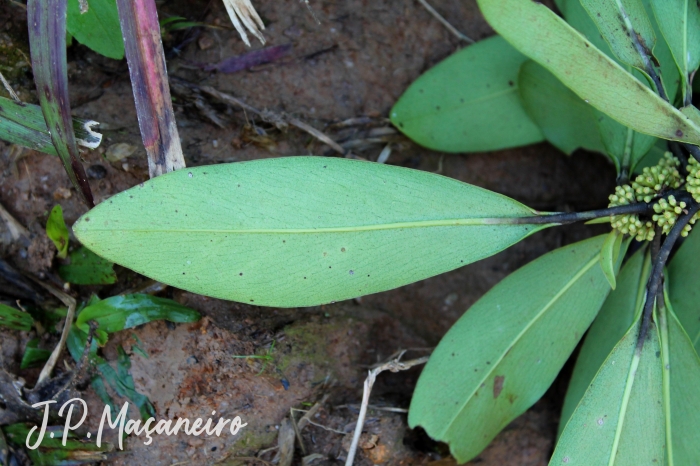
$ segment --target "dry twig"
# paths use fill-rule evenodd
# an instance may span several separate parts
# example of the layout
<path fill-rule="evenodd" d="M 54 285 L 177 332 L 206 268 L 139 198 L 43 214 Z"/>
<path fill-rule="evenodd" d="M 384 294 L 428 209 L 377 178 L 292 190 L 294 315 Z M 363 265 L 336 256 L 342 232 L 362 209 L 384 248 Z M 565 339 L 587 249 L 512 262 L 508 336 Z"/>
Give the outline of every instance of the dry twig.
<path fill-rule="evenodd" d="M 474 43 L 474 40 L 473 40 L 459 31 L 453 26 L 441 15 L 425 0 L 418 0 L 426 9 L 426 10 L 445 26 L 447 29 L 459 39 L 469 43 Z"/>
<path fill-rule="evenodd" d="M 368 376 L 364 384 L 363 395 L 361 407 L 353 437 L 346 461 L 345 466 L 352 466 L 362 431 L 369 403 L 369 397 L 377 375 L 384 371 L 388 370 L 392 372 L 397 372 L 407 370 L 417 365 L 425 364 L 428 360 L 429 356 L 403 362 L 400 361 L 401 357 L 405 354 L 406 350 L 400 352 L 397 357 L 379 365 L 368 372 Z"/>

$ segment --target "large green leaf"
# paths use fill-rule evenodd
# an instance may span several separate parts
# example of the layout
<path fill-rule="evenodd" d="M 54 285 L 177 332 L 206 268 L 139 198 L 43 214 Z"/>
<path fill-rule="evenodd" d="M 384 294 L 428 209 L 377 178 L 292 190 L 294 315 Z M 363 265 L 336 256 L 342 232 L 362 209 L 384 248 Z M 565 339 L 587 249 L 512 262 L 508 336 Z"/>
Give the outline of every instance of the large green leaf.
<path fill-rule="evenodd" d="M 110 58 L 119 59 L 124 58 L 124 48 L 118 14 L 116 0 L 68 0 L 67 7 L 67 31 L 81 43 L 95 51 Z M 81 2 L 87 4 L 87 11 L 81 11 Z"/>
<path fill-rule="evenodd" d="M 421 425 L 432 438 L 449 443 L 452 454 L 462 463 L 480 453 L 500 430 L 538 400 L 550 385 L 594 318 L 610 289 L 609 285 L 598 263 L 605 236 L 600 236 L 551 252 L 511 274 L 474 304 L 447 333 L 433 353 L 418 382 L 409 411 L 410 427 Z"/>
<path fill-rule="evenodd" d="M 643 133 L 671 140 L 678 140 L 698 144 L 700 140 L 700 128 L 679 111 L 662 99 L 613 60 L 603 53 L 544 5 L 530 0 L 477 0 L 482 12 L 493 28 L 519 50 L 551 71 L 555 76 L 584 100 L 621 123 Z"/>
<path fill-rule="evenodd" d="M 552 74 L 536 62 L 529 60 L 521 66 L 518 81 L 523 106 L 529 115 L 540 128 L 546 139 L 552 144 L 567 154 L 571 153 L 580 148 L 604 153 L 605 149 L 601 140 L 600 132 L 591 107 L 565 86 Z"/>
<path fill-rule="evenodd" d="M 700 6 L 696 0 L 651 0 L 654 13 L 660 29 L 669 47 L 680 72 L 682 82 L 681 87 L 684 100 L 688 91 L 689 76 L 700 66 Z"/>
<path fill-rule="evenodd" d="M 559 428 L 560 435 L 602 364 L 618 342 L 630 328 L 634 321 L 635 316 L 641 309 L 646 289 L 646 282 L 650 268 L 650 261 L 644 250 L 640 250 L 632 256 L 623 268 L 618 277 L 618 286 L 616 290 L 610 293 L 589 331 L 579 354 L 563 405 Z"/>
<path fill-rule="evenodd" d="M 667 457 L 667 466 L 695 466 L 700 464 L 700 398 L 700 359 L 687 335 L 674 314 L 672 306 L 666 294 L 666 312 L 659 312 L 660 332 L 664 372 L 664 404 L 667 410 L 667 444 L 670 439 Z"/>
<path fill-rule="evenodd" d="M 698 273 L 698 258 L 700 258 L 700 232 L 692 231 L 688 237 L 679 249 L 668 267 L 670 300 L 677 316 L 694 345 L 696 351 L 700 352 L 700 273 Z"/>
<path fill-rule="evenodd" d="M 656 43 L 656 37 L 647 13 L 641 0 L 581 0 L 581 4 L 587 11 L 619 60 L 644 72 L 651 67 L 652 51 Z"/>
<path fill-rule="evenodd" d="M 540 131 L 523 110 L 518 97 L 518 69 L 527 58 L 518 52 L 501 37 L 496 36 L 478 42 L 454 54 L 428 71 L 410 86 L 391 111 L 392 122 L 409 137 L 425 147 L 446 152 L 467 152 L 486 151 L 525 145 L 541 141 L 543 137 Z"/>
<path fill-rule="evenodd" d="M 637 338 L 640 326 L 637 319 L 637 324 L 632 327 L 610 353 L 586 391 L 563 431 L 550 462 L 551 466 L 566 464 L 573 466 L 631 466 L 663 464 L 665 452 L 665 424 L 662 388 L 662 368 L 659 361 L 660 349 L 659 341 L 654 322 L 642 349 L 637 351 Z"/>
<path fill-rule="evenodd" d="M 502 195 L 427 172 L 346 159 L 311 157 L 289 157 L 193 168 L 169 173 L 112 197 L 81 217 L 72 228 L 81 242 L 101 256 L 167 284 L 214 297 L 271 306 L 306 306 L 346 299 L 393 288 L 439 274 L 499 252 L 543 226 L 506 224 L 515 218 L 532 215 L 532 210 Z"/>

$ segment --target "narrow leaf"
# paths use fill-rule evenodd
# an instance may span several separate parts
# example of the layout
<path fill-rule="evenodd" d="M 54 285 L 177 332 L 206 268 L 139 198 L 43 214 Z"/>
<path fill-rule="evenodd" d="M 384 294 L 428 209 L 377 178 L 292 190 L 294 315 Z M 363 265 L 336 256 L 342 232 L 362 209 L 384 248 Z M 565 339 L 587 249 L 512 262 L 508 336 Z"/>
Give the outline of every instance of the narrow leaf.
<path fill-rule="evenodd" d="M 646 289 L 646 283 L 651 265 L 648 255 L 643 249 L 636 252 L 625 265 L 619 275 L 619 287 L 609 295 L 589 331 L 580 351 L 569 385 L 562 410 L 559 427 L 560 434 L 608 355 L 633 324 L 637 313 L 641 311 Z"/>
<path fill-rule="evenodd" d="M 610 289 L 598 264 L 600 252 L 605 236 L 599 236 L 551 252 L 511 274 L 474 304 L 447 333 L 433 353 L 418 382 L 409 411 L 410 427 L 421 425 L 432 438 L 449 443 L 451 452 L 459 462 L 465 462 L 480 453 L 499 431 L 538 400 L 551 384 L 597 313 Z"/>
<path fill-rule="evenodd" d="M 600 258 L 600 262 L 601 268 L 612 289 L 615 290 L 616 286 L 616 264 L 619 257 L 624 235 L 617 230 L 612 230 L 608 235 L 602 247 Z"/>
<path fill-rule="evenodd" d="M 156 9 L 155 0 L 117 0 L 118 9 L 136 107 L 142 138 L 146 149 L 149 166 L 150 178 L 185 167 L 185 163 L 172 106 L 165 61 Z"/>
<path fill-rule="evenodd" d="M 316 305 L 391 289 L 454 269 L 497 253 L 545 226 L 512 224 L 515 218 L 533 215 L 532 209 L 501 195 L 435 174 L 386 165 L 337 158 L 289 157 L 201 167 L 178 171 L 149 181 L 113 197 L 79 219 L 72 229 L 81 242 L 101 256 L 164 283 L 201 294 L 260 305 L 290 307 Z M 153 199 L 158 199 L 158 209 L 153 209 Z"/>
<path fill-rule="evenodd" d="M 656 38 L 651 23 L 641 0 L 581 0 L 582 4 L 619 60 L 644 72 L 652 68 L 652 51 L 656 43 Z"/>
<path fill-rule="evenodd" d="M 25 331 L 30 331 L 33 324 L 33 319 L 31 315 L 25 312 L 21 311 L 0 303 L 0 325 L 11 329 Z"/>
<path fill-rule="evenodd" d="M 200 316 L 198 312 L 179 304 L 174 301 L 145 294 L 115 296 L 102 300 L 83 309 L 78 316 L 76 326 L 85 332 L 89 331 L 88 322 L 92 320 L 96 321 L 100 330 L 111 333 L 134 327 L 156 320 L 165 320 L 180 323 L 193 322 L 199 320 Z"/>
<path fill-rule="evenodd" d="M 700 275 L 698 271 L 698 257 L 700 257 L 700 233 L 692 230 L 689 236 L 675 254 L 668 267 L 669 285 L 669 298 L 675 313 L 692 342 L 697 351 L 700 352 Z"/>
<path fill-rule="evenodd" d="M 516 50 L 501 37 L 495 36 L 471 45 L 454 54 L 428 71 L 412 84 L 396 104 L 391 112 L 392 123 L 409 137 L 425 147 L 446 152 L 473 152 L 494 150 L 525 145 L 541 141 L 543 137 L 541 132 L 524 111 L 518 97 L 518 69 L 527 58 Z"/>
<path fill-rule="evenodd" d="M 643 133 L 667 139 L 700 144 L 700 128 L 598 49 L 545 6 L 529 0 L 477 0 L 482 12 L 491 26 L 519 50 L 552 72 L 555 76 L 584 100 L 621 123 Z"/>
<path fill-rule="evenodd" d="M 66 257 L 67 255 L 69 243 L 69 232 L 64 220 L 62 208 L 60 205 L 56 205 L 52 210 L 47 220 L 46 227 L 46 234 L 52 241 L 58 250 L 57 257 L 62 259 Z"/>
<path fill-rule="evenodd" d="M 69 256 L 70 263 L 60 265 L 58 270 L 59 274 L 63 280 L 69 283 L 80 285 L 97 285 L 112 284 L 117 281 L 117 276 L 113 269 L 113 263 L 102 258 L 85 247 L 80 247 L 72 252 Z"/>
<path fill-rule="evenodd" d="M 81 163 L 74 132 L 69 100 L 66 55 L 66 0 L 28 0 L 27 7 L 32 66 L 39 100 L 52 142 L 62 162 L 70 180 L 84 202 L 90 207 L 94 206 L 91 190 L 83 167 Z"/>
<path fill-rule="evenodd" d="M 659 360 L 660 350 L 659 341 L 654 322 L 647 341 L 641 349 L 637 351 L 637 338 L 640 326 L 639 319 L 614 348 L 603 364 L 585 393 L 562 433 L 550 463 L 551 466 L 564 464 L 575 466 L 605 465 L 610 466 L 628 466 L 663 464 L 665 452 L 665 422 L 662 401 L 662 372 Z"/>
<path fill-rule="evenodd" d="M 565 86 L 547 70 L 535 62 L 528 59 L 521 67 L 518 79 L 520 95 L 523 106 L 528 114 L 539 127 L 547 140 L 553 145 L 569 155 L 579 148 L 604 153 L 605 149 L 602 143 L 598 126 L 591 107 Z"/>
<path fill-rule="evenodd" d="M 664 314 L 660 313 L 660 337 L 662 345 L 663 365 L 665 380 L 664 386 L 665 404 L 669 410 L 667 412 L 667 428 L 671 441 L 667 456 L 669 466 L 697 465 L 700 460 L 700 431 L 698 427 L 700 423 L 700 393 L 697 389 L 700 385 L 700 359 L 691 342 L 674 313 L 671 302 L 666 294 L 666 310 Z"/>
<path fill-rule="evenodd" d="M 669 47 L 680 72 L 682 82 L 681 87 L 684 102 L 688 103 L 687 97 L 690 93 L 690 76 L 700 65 L 700 6 L 696 0 L 650 0 L 660 29 Z"/>
<path fill-rule="evenodd" d="M 10 99 L 0 97 L 0 139 L 14 144 L 18 144 L 37 151 L 54 155 L 58 155 L 54 147 L 40 106 L 26 103 L 18 103 Z M 93 127 L 100 124 L 98 122 L 73 118 L 73 127 L 78 144 L 91 149 L 97 148 L 100 144 L 102 139 L 102 134 L 93 131 Z"/>

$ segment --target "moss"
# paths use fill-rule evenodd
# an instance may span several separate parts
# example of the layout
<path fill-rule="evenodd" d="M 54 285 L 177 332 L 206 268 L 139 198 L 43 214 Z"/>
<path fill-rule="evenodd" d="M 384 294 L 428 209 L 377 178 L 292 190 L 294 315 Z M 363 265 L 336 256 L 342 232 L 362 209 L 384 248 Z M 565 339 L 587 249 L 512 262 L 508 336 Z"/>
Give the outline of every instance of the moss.
<path fill-rule="evenodd" d="M 0 70 L 9 82 L 15 85 L 18 81 L 23 85 L 25 84 L 27 72 L 30 68 L 30 58 L 28 45 L 18 40 L 13 38 L 7 33 L 0 33 Z"/>

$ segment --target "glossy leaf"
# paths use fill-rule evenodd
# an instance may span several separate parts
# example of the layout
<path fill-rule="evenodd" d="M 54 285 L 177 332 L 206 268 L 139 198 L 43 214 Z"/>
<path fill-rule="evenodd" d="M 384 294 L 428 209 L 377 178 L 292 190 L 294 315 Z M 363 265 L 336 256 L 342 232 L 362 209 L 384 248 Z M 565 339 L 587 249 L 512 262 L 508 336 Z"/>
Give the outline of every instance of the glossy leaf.
<path fill-rule="evenodd" d="M 700 232 L 692 230 L 689 236 L 678 250 L 668 266 L 669 295 L 672 306 L 678 319 L 687 333 L 697 351 L 700 352 L 700 275 L 698 271 L 698 257 L 700 257 Z"/>
<path fill-rule="evenodd" d="M 40 106 L 27 103 L 18 103 L 12 100 L 0 96 L 0 139 L 15 144 L 21 145 L 28 148 L 53 155 L 57 155 L 52 141 Z M 102 135 L 93 131 L 93 126 L 100 124 L 94 121 L 73 118 L 73 127 L 78 144 L 90 148 L 97 148 L 101 143 Z"/>
<path fill-rule="evenodd" d="M 650 0 L 660 29 L 669 47 L 680 72 L 682 82 L 681 86 L 684 102 L 689 90 L 689 77 L 700 65 L 700 6 L 696 0 Z"/>
<path fill-rule="evenodd" d="M 21 369 L 24 369 L 40 365 L 46 361 L 51 356 L 51 352 L 52 351 L 38 348 L 39 338 L 35 338 L 27 342 L 20 366 Z"/>
<path fill-rule="evenodd" d="M 161 298 L 145 294 L 130 294 L 110 297 L 88 306 L 80 312 L 76 321 L 76 326 L 85 332 L 89 331 L 88 322 L 92 320 L 96 321 L 99 329 L 107 333 L 112 333 L 144 324 L 156 320 L 166 320 L 179 323 L 194 322 L 200 319 L 200 314 L 194 310 L 169 299 Z"/>
<path fill-rule="evenodd" d="M 27 6 L 32 68 L 37 89 L 37 93 L 52 142 L 63 164 L 69 179 L 85 203 L 90 207 L 94 205 L 91 191 L 84 168 L 81 163 L 74 132 L 69 99 L 66 54 L 66 0 L 28 0 Z"/>
<path fill-rule="evenodd" d="M 425 73 L 410 86 L 391 111 L 392 123 L 414 141 L 428 148 L 448 152 L 473 152 L 494 150 L 525 145 L 541 141 L 544 137 L 522 108 L 518 95 L 518 69 L 527 58 L 518 52 L 500 36 L 494 36 L 471 45 L 454 54 Z"/>
<path fill-rule="evenodd" d="M 624 235 L 617 230 L 612 230 L 608 235 L 602 247 L 600 258 L 600 262 L 601 268 L 612 289 L 615 290 L 616 286 L 616 264 L 620 256 Z M 626 251 L 626 247 L 629 243 L 627 241 L 624 250 Z"/>
<path fill-rule="evenodd" d="M 520 71 L 518 79 L 520 95 L 524 107 L 527 113 L 539 127 L 547 140 L 553 145 L 569 155 L 579 148 L 605 153 L 605 149 L 602 143 L 598 126 L 591 107 L 565 86 L 545 68 L 533 61 L 529 60 L 522 65 Z"/>
<path fill-rule="evenodd" d="M 72 0 L 68 0 L 67 9 L 67 31 L 80 42 L 98 53 L 113 59 L 122 59 L 124 55 L 124 44 L 122 39 L 116 0 Z M 87 11 L 81 11 L 81 1 L 87 4 Z"/>
<path fill-rule="evenodd" d="M 637 313 L 641 311 L 646 289 L 646 283 L 651 264 L 649 258 L 643 249 L 636 252 L 625 265 L 619 275 L 618 279 L 619 287 L 609 295 L 592 325 L 585 339 L 578 357 L 576 363 L 565 398 L 559 426 L 560 435 L 576 407 L 609 354 L 633 324 Z"/>
<path fill-rule="evenodd" d="M 101 256 L 161 282 L 201 294 L 260 305 L 289 307 L 316 305 L 391 289 L 466 265 L 507 248 L 544 226 L 511 224 L 514 218 L 532 215 L 532 210 L 507 197 L 435 174 L 386 165 L 337 158 L 291 157 L 191 168 L 159 177 L 112 197 L 80 218 L 72 228 L 81 242 Z"/>
<path fill-rule="evenodd" d="M 16 330 L 27 331 L 31 330 L 34 321 L 31 315 L 22 311 L 0 303 L 0 326 L 1 326 Z"/>
<path fill-rule="evenodd" d="M 60 265 L 58 270 L 59 274 L 64 281 L 74 284 L 81 285 L 95 285 L 112 284 L 117 281 L 117 276 L 113 269 L 113 263 L 100 257 L 85 247 L 80 247 L 69 254 L 70 263 Z"/>
<path fill-rule="evenodd" d="M 700 128 L 598 49 L 544 5 L 530 0 L 478 0 L 481 11 L 493 28 L 520 51 L 545 67 L 581 98 L 619 122 L 639 132 L 671 140 L 680 140 L 696 144 L 700 143 Z"/>
<path fill-rule="evenodd" d="M 467 461 L 481 452 L 499 431 L 538 400 L 553 381 L 597 313 L 610 289 L 598 263 L 604 235 L 552 251 L 508 276 L 473 305 L 448 332 L 435 350 L 420 377 L 409 409 L 409 424 L 412 428 L 420 424 L 433 439 L 449 443 L 451 452 L 459 462 Z"/>
<path fill-rule="evenodd" d="M 558 466 L 564 464 L 575 466 L 630 466 L 663 464 L 665 455 L 665 421 L 662 403 L 662 369 L 659 360 L 660 350 L 659 341 L 654 323 L 641 350 L 637 351 L 637 337 L 640 325 L 638 321 L 617 344 L 598 371 L 564 429 L 549 465 Z"/>
<path fill-rule="evenodd" d="M 659 312 L 660 322 L 660 336 L 663 357 L 664 379 L 664 404 L 667 409 L 667 420 L 667 435 L 671 440 L 667 455 L 667 466 L 697 465 L 700 461 L 700 399 L 700 393 L 697 388 L 700 387 L 700 359 L 691 342 L 674 313 L 671 302 L 666 294 L 666 312 Z"/>
<path fill-rule="evenodd" d="M 64 220 L 62 208 L 60 205 L 55 205 L 49 215 L 46 225 L 46 234 L 52 241 L 58 250 L 57 257 L 60 258 L 65 258 L 67 255 L 69 243 L 69 233 Z"/>
<path fill-rule="evenodd" d="M 581 0 L 581 4 L 588 12 L 616 56 L 621 62 L 634 67 L 644 72 L 651 67 L 652 51 L 656 43 L 656 38 L 651 23 L 641 0 Z"/>

